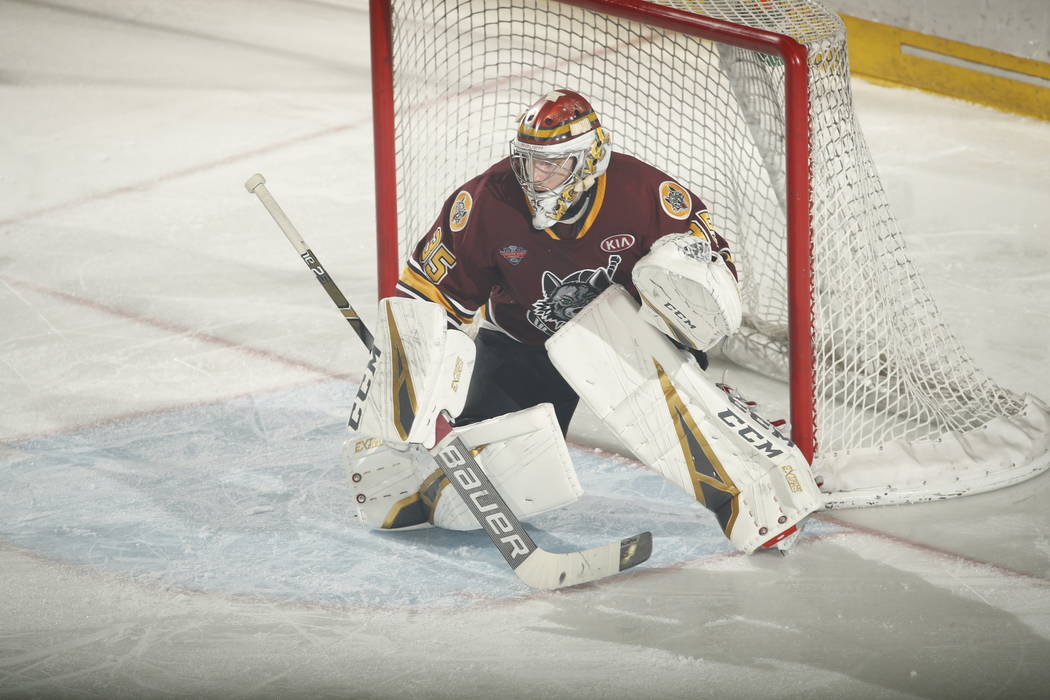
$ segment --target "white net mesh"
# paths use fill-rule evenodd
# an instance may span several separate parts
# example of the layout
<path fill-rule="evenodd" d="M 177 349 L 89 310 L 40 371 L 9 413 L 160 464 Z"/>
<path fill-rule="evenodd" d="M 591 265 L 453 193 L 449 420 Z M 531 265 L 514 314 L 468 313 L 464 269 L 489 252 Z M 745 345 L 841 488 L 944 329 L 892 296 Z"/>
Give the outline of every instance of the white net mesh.
<path fill-rule="evenodd" d="M 553 2 L 522 0 L 394 0 L 392 7 L 399 244 L 402 257 L 425 232 L 451 190 L 506 155 L 517 117 L 538 96 L 556 87 L 575 89 L 588 97 L 613 135 L 614 148 L 651 163 L 681 180 L 706 201 L 720 230 L 732 244 L 740 270 L 745 326 L 723 349 L 730 358 L 764 372 L 785 376 L 788 320 L 786 294 L 784 67 L 777 58 Z M 937 440 L 945 434 L 978 430 L 997 417 L 1021 412 L 1025 400 L 996 386 L 982 374 L 939 320 L 938 312 L 909 259 L 854 116 L 844 30 L 840 19 L 811 0 L 666 0 L 658 4 L 793 36 L 809 49 L 814 296 L 815 422 L 818 461 L 838 459 L 849 452 L 881 449 L 887 443 Z"/>

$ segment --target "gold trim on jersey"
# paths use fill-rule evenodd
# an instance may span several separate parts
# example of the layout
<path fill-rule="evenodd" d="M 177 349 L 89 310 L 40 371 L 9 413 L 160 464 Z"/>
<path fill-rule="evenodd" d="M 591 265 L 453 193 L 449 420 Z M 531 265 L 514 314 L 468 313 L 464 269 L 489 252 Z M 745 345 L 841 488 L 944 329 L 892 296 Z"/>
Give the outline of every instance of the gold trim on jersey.
<path fill-rule="evenodd" d="M 578 234 L 575 237 L 576 240 L 583 238 L 592 226 L 599 213 L 604 201 L 607 183 L 607 174 L 602 174 L 597 179 L 595 186 L 595 196 Z M 543 229 L 547 235 L 555 240 L 564 240 L 557 235 L 551 228 Z"/>
<path fill-rule="evenodd" d="M 693 235 L 708 241 L 714 245 L 714 241 L 713 226 L 710 219 L 710 214 L 706 209 L 697 212 L 694 218 L 690 222 L 690 231 Z"/>
<path fill-rule="evenodd" d="M 468 323 L 474 318 L 473 314 L 468 315 L 456 308 L 453 304 L 435 284 L 406 264 L 402 271 L 399 282 L 410 290 L 443 307 L 449 315 L 461 323 Z"/>
<path fill-rule="evenodd" d="M 598 179 L 596 186 L 595 199 L 580 231 L 576 238 L 580 239 L 589 231 L 603 204 L 606 190 L 606 175 L 602 174 Z"/>

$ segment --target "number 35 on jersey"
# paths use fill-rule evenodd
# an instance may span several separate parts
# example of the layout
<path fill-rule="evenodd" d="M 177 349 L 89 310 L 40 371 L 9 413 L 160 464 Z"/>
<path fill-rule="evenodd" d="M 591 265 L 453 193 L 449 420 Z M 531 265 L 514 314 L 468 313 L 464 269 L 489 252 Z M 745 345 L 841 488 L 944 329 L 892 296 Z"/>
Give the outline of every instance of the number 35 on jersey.
<path fill-rule="evenodd" d="M 439 284 L 456 264 L 456 257 L 442 242 L 443 230 L 438 226 L 422 250 L 419 257 L 423 270 L 431 282 Z"/>

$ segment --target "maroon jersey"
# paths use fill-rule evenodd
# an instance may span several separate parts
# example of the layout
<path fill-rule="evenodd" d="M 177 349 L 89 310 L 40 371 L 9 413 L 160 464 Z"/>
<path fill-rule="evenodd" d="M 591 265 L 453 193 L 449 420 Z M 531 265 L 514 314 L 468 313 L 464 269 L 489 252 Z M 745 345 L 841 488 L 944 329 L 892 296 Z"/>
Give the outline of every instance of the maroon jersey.
<path fill-rule="evenodd" d="M 675 233 L 689 233 L 707 239 L 736 275 L 727 243 L 714 230 L 704 203 L 670 176 L 628 155 L 613 153 L 607 172 L 597 179 L 582 215 L 573 223 L 559 223 L 545 230 L 534 230 L 528 204 L 506 158 L 462 186 L 447 199 L 436 222 L 411 255 L 397 285 L 398 294 L 434 301 L 443 307 L 456 324 L 472 321 L 481 308 L 482 319 L 520 342 L 538 346 L 611 283 L 619 283 L 637 298 L 631 277 L 633 267 L 659 237 Z"/>

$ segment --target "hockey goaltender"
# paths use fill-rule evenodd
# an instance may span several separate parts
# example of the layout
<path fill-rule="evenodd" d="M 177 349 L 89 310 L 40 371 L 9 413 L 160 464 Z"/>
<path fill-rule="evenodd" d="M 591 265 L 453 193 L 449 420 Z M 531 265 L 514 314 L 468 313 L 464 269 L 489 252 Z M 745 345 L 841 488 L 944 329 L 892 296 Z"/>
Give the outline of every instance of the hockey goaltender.
<path fill-rule="evenodd" d="M 575 91 L 555 90 L 537 100 L 521 117 L 506 157 L 450 194 L 434 224 L 414 249 L 399 279 L 396 297 L 381 300 L 373 355 L 351 414 L 351 435 L 344 448 L 360 521 L 371 527 L 476 529 L 483 520 L 470 490 L 448 488 L 450 471 L 434 466 L 435 422 L 441 414 L 456 417 L 453 432 L 471 452 L 515 516 L 523 518 L 574 503 L 582 493 L 563 438 L 580 397 L 643 463 L 711 509 L 732 545 L 747 553 L 763 547 L 789 547 L 802 522 L 824 503 L 805 458 L 790 440 L 731 393 L 707 379 L 705 351 L 738 328 L 742 312 L 733 257 L 701 198 L 663 171 L 612 149 L 611 136 L 588 101 Z M 473 321 L 478 330 L 473 340 L 459 328 Z"/>

